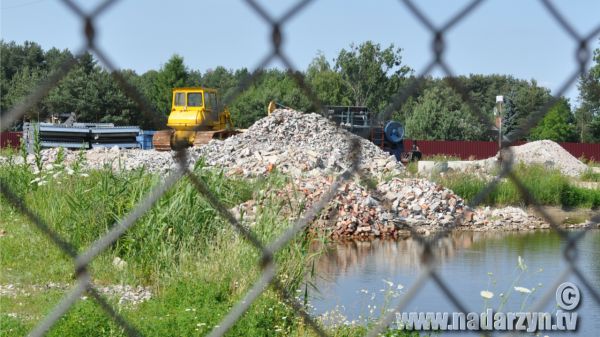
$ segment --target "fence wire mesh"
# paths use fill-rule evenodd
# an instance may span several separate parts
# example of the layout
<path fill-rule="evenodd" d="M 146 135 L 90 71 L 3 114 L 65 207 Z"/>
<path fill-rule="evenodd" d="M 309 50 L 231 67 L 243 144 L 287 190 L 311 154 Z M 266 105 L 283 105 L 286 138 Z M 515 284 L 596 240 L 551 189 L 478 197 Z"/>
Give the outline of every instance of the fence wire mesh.
<path fill-rule="evenodd" d="M 244 238 L 261 254 L 256 264 L 262 269 L 261 276 L 246 294 L 228 313 L 209 335 L 222 337 L 240 318 L 269 286 L 276 291 L 284 302 L 292 308 L 318 336 L 328 336 L 326 330 L 306 311 L 304 306 L 278 280 L 274 255 L 305 229 L 334 197 L 342 183 L 354 177 L 368 178 L 369 174 L 357 167 L 362 150 L 357 140 L 352 140 L 352 166 L 337 178 L 320 200 L 304 211 L 302 216 L 274 242 L 265 244 L 247 227 L 242 225 L 220 200 L 212 194 L 204 181 L 188 167 L 186 149 L 178 150 L 175 156 L 179 168 L 157 186 L 125 217 L 121 219 L 104 235 L 79 254 L 73 246 L 56 232 L 20 197 L 6 181 L 0 179 L 0 191 L 6 201 L 23 215 L 74 262 L 75 285 L 43 320 L 30 332 L 30 336 L 44 336 L 70 308 L 87 292 L 128 336 L 142 336 L 141 332 L 116 310 L 101 294 L 95 285 L 89 267 L 94 260 L 133 226 L 174 184 L 187 177 L 199 194 Z M 585 71 L 591 57 L 589 45 L 600 32 L 600 23 L 587 34 L 578 33 L 550 0 L 539 0 L 547 12 L 578 46 L 574 51 L 577 68 L 562 84 L 548 103 L 530 116 L 523 127 L 502 139 L 502 160 L 500 173 L 472 199 L 468 206 L 474 207 L 480 204 L 502 178 L 509 178 L 517 187 L 524 200 L 535 208 L 566 243 L 563 254 L 567 267 L 557 278 L 554 285 L 533 305 L 533 311 L 541 311 L 553 297 L 556 286 L 571 276 L 576 277 L 596 303 L 600 304 L 600 291 L 585 276 L 577 265 L 578 242 L 585 236 L 587 230 L 574 233 L 561 228 L 557 220 L 545 211 L 512 170 L 513 161 L 510 147 L 514 141 L 521 139 L 541 120 L 548 111 Z M 149 120 L 159 119 L 160 114 L 152 109 L 146 98 L 119 73 L 108 55 L 96 45 L 97 19 L 116 3 L 123 0 L 105 0 L 88 13 L 72 0 L 61 0 L 83 24 L 83 45 L 76 54 L 76 58 L 65 63 L 22 102 L 1 116 L 2 131 L 7 128 L 47 95 L 69 72 L 85 52 L 93 53 L 111 73 L 122 90 L 134 101 Z M 431 33 L 431 60 L 419 73 L 414 82 L 394 96 L 390 105 L 381 113 L 380 120 L 386 120 L 410 97 L 425 78 L 437 67 L 447 76 L 449 85 L 457 92 L 483 125 L 492 126 L 485 114 L 471 100 L 466 90 L 456 78 L 445 58 L 447 34 L 469 16 L 474 15 L 484 0 L 473 0 L 441 25 L 437 25 L 412 0 L 402 0 L 399 9 L 403 6 Z M 320 110 L 323 104 L 304 80 L 302 73 L 296 71 L 289 57 L 282 48 L 284 40 L 289 38 L 284 33 L 286 24 L 305 9 L 313 0 L 299 1 L 278 18 L 273 17 L 266 7 L 253 0 L 244 0 L 250 9 L 249 15 L 257 15 L 271 30 L 271 51 L 263 57 L 249 77 L 241 83 L 225 104 L 233 102 L 255 81 L 262 70 L 276 60 L 281 61 L 298 85 L 310 99 L 315 107 Z M 424 267 L 414 283 L 407 291 L 397 306 L 368 331 L 368 336 L 377 336 L 393 323 L 396 312 L 401 312 L 430 279 L 460 312 L 470 312 L 459 296 L 455 294 L 436 270 L 433 252 L 436 242 L 453 231 L 464 218 L 462 214 L 449 226 L 431 236 L 424 236 L 411 229 L 411 234 L 423 248 L 421 260 Z M 590 219 L 594 225 L 600 221 L 600 213 Z"/>

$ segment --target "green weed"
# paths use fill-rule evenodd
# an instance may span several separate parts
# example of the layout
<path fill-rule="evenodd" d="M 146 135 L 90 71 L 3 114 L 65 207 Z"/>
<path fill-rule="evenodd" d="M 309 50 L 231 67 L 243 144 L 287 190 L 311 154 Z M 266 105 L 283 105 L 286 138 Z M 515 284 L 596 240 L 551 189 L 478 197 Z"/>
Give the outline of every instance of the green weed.
<path fill-rule="evenodd" d="M 600 173 L 598 173 L 592 170 L 591 166 L 590 168 L 586 170 L 583 174 L 580 175 L 579 179 L 582 181 L 596 182 L 600 182 Z"/>
<path fill-rule="evenodd" d="M 578 207 L 595 208 L 600 206 L 600 190 L 587 189 L 578 187 L 571 183 L 570 178 L 563 175 L 558 170 L 548 169 L 540 165 L 527 166 L 520 163 L 513 168 L 513 172 L 530 194 L 535 202 L 545 205 L 554 205 L 566 207 Z M 451 189 L 460 196 L 469 201 L 473 199 L 490 182 L 473 175 L 461 172 L 448 174 L 438 178 L 438 182 Z M 498 183 L 484 199 L 482 204 L 491 205 L 527 205 L 528 203 L 513 181 L 509 179 L 504 179 Z"/>
<path fill-rule="evenodd" d="M 136 306 L 120 306 L 115 298 L 107 298 L 133 326 L 149 336 L 176 335 L 204 335 L 211 331 L 254 284 L 261 275 L 260 252 L 223 219 L 185 178 L 169 191 L 116 242 L 93 261 L 90 268 L 95 284 L 117 284 L 146 285 L 152 289 L 153 299 Z M 0 178 L 52 229 L 81 252 L 102 236 L 136 207 L 161 180 L 161 176 L 139 170 L 131 172 L 115 172 L 108 170 L 97 170 L 79 173 L 57 165 L 47 167 L 37 176 L 27 167 L 13 165 L 2 168 Z M 7 236 L 0 238 L 0 260 L 4 271 L 0 277 L 1 284 L 41 285 L 51 282 L 73 285 L 73 262 L 27 219 L 3 199 L 0 205 L 0 226 Z M 301 211 L 292 206 L 302 204 L 300 198 L 292 193 L 286 196 L 276 193 L 291 182 L 287 177 L 275 173 L 265 178 L 244 180 L 224 177 L 223 173 L 207 170 L 200 163 L 195 170 L 214 195 L 228 208 L 250 199 L 256 200 L 257 212 L 251 223 L 245 222 L 265 245 L 272 242 L 291 226 L 290 219 Z M 228 335 L 270 336 L 281 335 L 314 335 L 275 292 L 267 290 L 232 329 Z M 2 329 L 12 335 L 22 335 L 31 329 L 59 302 L 64 290 L 37 291 L 25 297 L 0 298 Z M 49 336 L 70 336 L 89 335 L 122 336 L 123 332 L 88 295 L 86 300 L 80 300 L 49 332 Z M 308 253 L 309 237 L 301 233 L 273 256 L 279 267 L 277 278 L 287 291 L 294 297 L 314 256 Z M 122 267 L 116 268 L 112 262 L 116 256 L 126 262 Z"/>

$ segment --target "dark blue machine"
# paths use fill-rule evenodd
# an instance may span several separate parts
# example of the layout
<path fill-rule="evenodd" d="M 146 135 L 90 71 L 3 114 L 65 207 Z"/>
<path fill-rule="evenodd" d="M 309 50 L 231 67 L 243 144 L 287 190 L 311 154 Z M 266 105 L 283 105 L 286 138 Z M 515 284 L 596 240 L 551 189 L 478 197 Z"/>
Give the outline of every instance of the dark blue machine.
<path fill-rule="evenodd" d="M 403 143 L 405 131 L 404 128 L 400 122 L 391 120 L 384 123 L 376 120 L 375 114 L 369 111 L 366 107 L 352 106 L 326 106 L 322 114 L 337 125 L 353 133 L 371 141 L 382 149 L 394 155 L 398 161 L 406 162 L 420 158 L 420 151 L 416 156 L 414 151 L 405 152 Z"/>
<path fill-rule="evenodd" d="M 398 161 L 402 161 L 402 154 L 404 151 L 403 141 L 404 137 L 404 128 L 400 122 L 391 120 L 386 123 L 384 127 L 385 142 L 384 143 L 383 149 L 389 152 L 395 156 Z"/>

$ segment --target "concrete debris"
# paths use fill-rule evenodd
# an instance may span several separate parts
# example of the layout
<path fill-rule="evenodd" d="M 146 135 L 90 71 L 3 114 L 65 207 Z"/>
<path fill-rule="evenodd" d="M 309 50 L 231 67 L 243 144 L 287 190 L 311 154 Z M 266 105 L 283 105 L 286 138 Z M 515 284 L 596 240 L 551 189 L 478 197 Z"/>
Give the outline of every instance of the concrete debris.
<path fill-rule="evenodd" d="M 402 172 L 403 166 L 392 156 L 369 141 L 340 128 L 318 114 L 312 113 L 308 114 L 286 109 L 280 109 L 258 121 L 245 132 L 222 141 L 214 140 L 204 146 L 192 149 L 200 156 L 205 157 L 207 165 L 225 168 L 245 176 L 262 175 L 275 168 L 280 171 L 295 177 L 303 175 L 313 176 L 334 173 L 340 173 L 351 167 L 354 152 L 351 148 L 351 140 L 358 140 L 361 152 L 359 167 L 375 177 L 385 174 Z"/>
<path fill-rule="evenodd" d="M 108 285 L 106 286 L 96 286 L 96 289 L 102 294 L 110 298 L 118 299 L 119 305 L 135 305 L 149 300 L 153 296 L 149 288 L 141 286 L 119 285 Z M 67 291 L 72 288 L 72 285 L 65 283 L 53 282 L 49 282 L 45 284 L 22 285 L 20 284 L 0 284 L 0 297 L 6 297 L 15 298 L 19 296 L 30 296 L 36 293 L 52 290 L 63 291 Z M 88 296 L 83 296 L 82 299 L 86 300 Z"/>
<path fill-rule="evenodd" d="M 349 181 L 342 184 L 332 200 L 313 220 L 310 230 L 317 233 L 323 233 L 333 239 L 352 239 L 391 238 L 407 237 L 413 234 L 427 235 L 445 229 L 476 231 L 498 230 L 505 231 L 550 228 L 547 223 L 519 208 L 509 207 L 496 209 L 484 208 L 470 209 L 463 200 L 452 191 L 440 185 L 424 179 L 404 178 L 395 178 L 378 185 L 375 190 L 369 189 L 354 181 Z M 332 180 L 322 177 L 298 179 L 285 189 L 271 192 L 285 205 L 303 204 L 306 210 L 320 200 L 324 193 L 331 188 Z M 251 225 L 260 211 L 262 205 L 254 199 L 233 208 L 234 215 L 239 218 L 243 214 L 243 222 Z M 285 217 L 293 219 L 295 209 L 289 209 Z M 294 198 L 299 193 L 302 198 Z M 578 227 L 586 225 L 581 223 Z"/>
<path fill-rule="evenodd" d="M 509 147 L 512 151 L 514 164 L 522 163 L 526 165 L 539 164 L 551 169 L 557 169 L 563 174 L 568 176 L 577 177 L 587 170 L 588 166 L 576 158 L 558 144 L 549 140 L 543 140 L 526 143 L 522 145 Z M 431 174 L 436 174 L 455 171 L 473 174 L 486 178 L 493 178 L 491 174 L 499 168 L 499 154 L 494 157 L 481 160 L 436 162 L 434 161 L 419 161 L 418 166 L 418 171 L 420 175 L 425 176 Z"/>
<path fill-rule="evenodd" d="M 550 140 L 542 140 L 527 143 L 519 146 L 511 147 L 515 164 L 521 162 L 525 164 L 540 164 L 550 168 L 558 169 L 564 174 L 570 176 L 580 176 L 588 167 L 572 155 L 561 146 Z"/>
<path fill-rule="evenodd" d="M 63 150 L 64 157 L 61 165 L 70 168 L 79 165 L 82 170 L 109 169 L 116 171 L 126 170 L 125 171 L 140 169 L 143 168 L 151 172 L 164 173 L 177 169 L 177 164 L 173 158 L 175 152 L 163 152 L 151 150 L 127 149 L 119 149 L 117 146 L 112 148 L 97 148 L 85 151 Z M 41 151 L 41 158 L 44 169 L 48 169 L 58 161 L 59 148 L 50 148 Z M 35 155 L 29 154 L 27 160 L 28 164 L 36 171 Z M 20 156 L 13 157 L 14 164 L 22 164 L 23 160 Z M 193 165 L 197 158 L 190 157 L 187 165 Z M 7 162 L 7 158 L 0 158 L 0 165 Z"/>
<path fill-rule="evenodd" d="M 152 298 L 152 294 L 149 289 L 142 286 L 138 286 L 134 287 L 129 285 L 111 285 L 109 286 L 99 286 L 98 289 L 101 293 L 109 297 L 118 298 L 119 305 L 129 304 L 134 305 L 144 302 Z"/>
<path fill-rule="evenodd" d="M 367 140 L 352 134 L 336 126 L 328 120 L 315 113 L 306 114 L 292 110 L 281 109 L 258 121 L 244 133 L 223 140 L 213 140 L 206 145 L 188 150 L 189 158 L 188 166 L 192 166 L 200 156 L 204 157 L 207 165 L 226 169 L 228 173 L 254 176 L 268 173 L 275 169 L 293 176 L 308 175 L 320 175 L 330 173 L 340 173 L 351 167 L 353 155 L 356 151 L 351 150 L 351 139 L 357 139 L 362 152 L 359 161 L 359 167 L 375 176 L 402 172 L 403 166 L 392 156 Z M 143 168 L 151 172 L 163 173 L 176 169 L 177 165 L 173 157 L 176 152 L 162 152 L 151 150 L 122 149 L 115 148 L 98 148 L 82 152 L 76 151 L 64 151 L 64 165 L 68 167 L 78 163 L 85 169 L 96 169 L 131 170 Z M 55 163 L 58 157 L 59 150 L 54 148 L 40 151 L 43 165 Z M 27 161 L 34 168 L 36 158 L 29 154 Z M 15 156 L 12 161 L 17 164 L 22 163 L 22 158 Z M 6 162 L 7 158 L 0 158 L 2 162 Z"/>
<path fill-rule="evenodd" d="M 264 175 L 276 170 L 292 177 L 292 181 L 286 190 L 276 191 L 284 201 L 292 194 L 301 194 L 303 201 L 295 204 L 296 209 L 288 209 L 290 217 L 297 216 L 299 209 L 305 210 L 318 201 L 331 186 L 333 178 L 351 167 L 353 156 L 358 153 L 350 147 L 355 139 L 362 152 L 358 160 L 359 167 L 370 181 L 359 181 L 361 177 L 346 181 L 329 204 L 314 220 L 312 229 L 325 232 L 335 238 L 397 237 L 415 233 L 427 234 L 446 228 L 473 230 L 518 230 L 530 228 L 547 228 L 548 224 L 520 209 L 510 207 L 493 210 L 487 208 L 469 209 L 463 200 L 452 191 L 426 179 L 400 179 L 405 168 L 393 158 L 369 141 L 339 128 L 328 120 L 315 113 L 307 114 L 287 109 L 280 109 L 258 121 L 245 132 L 223 140 L 213 140 L 206 145 L 188 150 L 189 158 L 187 165 L 192 166 L 201 156 L 207 166 L 224 169 L 227 174 L 247 176 Z M 57 163 L 59 149 L 42 150 L 43 169 L 51 173 L 55 166 L 64 166 L 68 175 L 73 173 L 70 167 L 80 166 L 84 169 L 99 169 L 104 168 L 130 170 L 144 168 L 152 172 L 166 173 L 178 166 L 173 158 L 175 152 L 160 152 L 149 150 L 126 150 L 102 148 L 83 152 L 64 151 L 64 163 Z M 564 174 L 577 175 L 587 169 L 585 165 L 572 156 L 559 145 L 550 141 L 538 141 L 513 147 L 516 162 L 522 161 L 528 164 L 539 163 L 560 169 Z M 230 210 L 239 218 L 243 216 L 243 222 L 251 224 L 260 208 L 260 200 L 254 199 Z M 492 158 L 472 165 L 462 162 L 456 167 L 447 164 L 436 169 L 435 163 L 431 164 L 431 170 L 471 169 L 475 172 L 492 168 L 496 159 Z M 116 258 L 113 264 L 118 268 L 125 266 L 126 262 Z M 29 155 L 28 162 L 35 167 L 34 155 Z M 44 184 L 43 176 L 30 183 Z M 14 157 L 15 164 L 21 158 Z"/>

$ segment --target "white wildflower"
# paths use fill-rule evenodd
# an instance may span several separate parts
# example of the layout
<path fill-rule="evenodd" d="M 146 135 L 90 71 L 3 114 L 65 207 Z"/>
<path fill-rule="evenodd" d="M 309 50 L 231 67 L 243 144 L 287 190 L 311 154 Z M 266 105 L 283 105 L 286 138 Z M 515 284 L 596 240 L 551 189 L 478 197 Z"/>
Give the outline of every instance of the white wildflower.
<path fill-rule="evenodd" d="M 122 270 L 127 266 L 127 262 L 123 260 L 119 257 L 118 256 L 114 258 L 112 262 L 113 266 L 115 266 L 118 270 Z"/>
<path fill-rule="evenodd" d="M 81 173 L 80 176 L 83 177 L 88 177 L 90 176 L 86 173 Z"/>
<path fill-rule="evenodd" d="M 480 293 L 481 296 L 486 299 L 490 299 L 494 297 L 494 293 L 490 291 L 486 290 L 482 290 Z"/>
<path fill-rule="evenodd" d="M 404 288 L 404 286 L 400 284 L 398 284 L 397 287 L 398 290 L 400 290 Z"/>
<path fill-rule="evenodd" d="M 66 172 L 68 175 L 72 175 L 74 174 L 74 170 L 68 167 L 66 168 Z"/>
<path fill-rule="evenodd" d="M 388 285 L 390 287 L 394 286 L 393 285 L 393 282 L 383 279 L 382 281 Z"/>
<path fill-rule="evenodd" d="M 516 286 L 518 287 L 514 287 L 514 290 L 518 292 L 525 293 L 529 293 L 533 292 L 529 289 L 524 287 Z"/>

